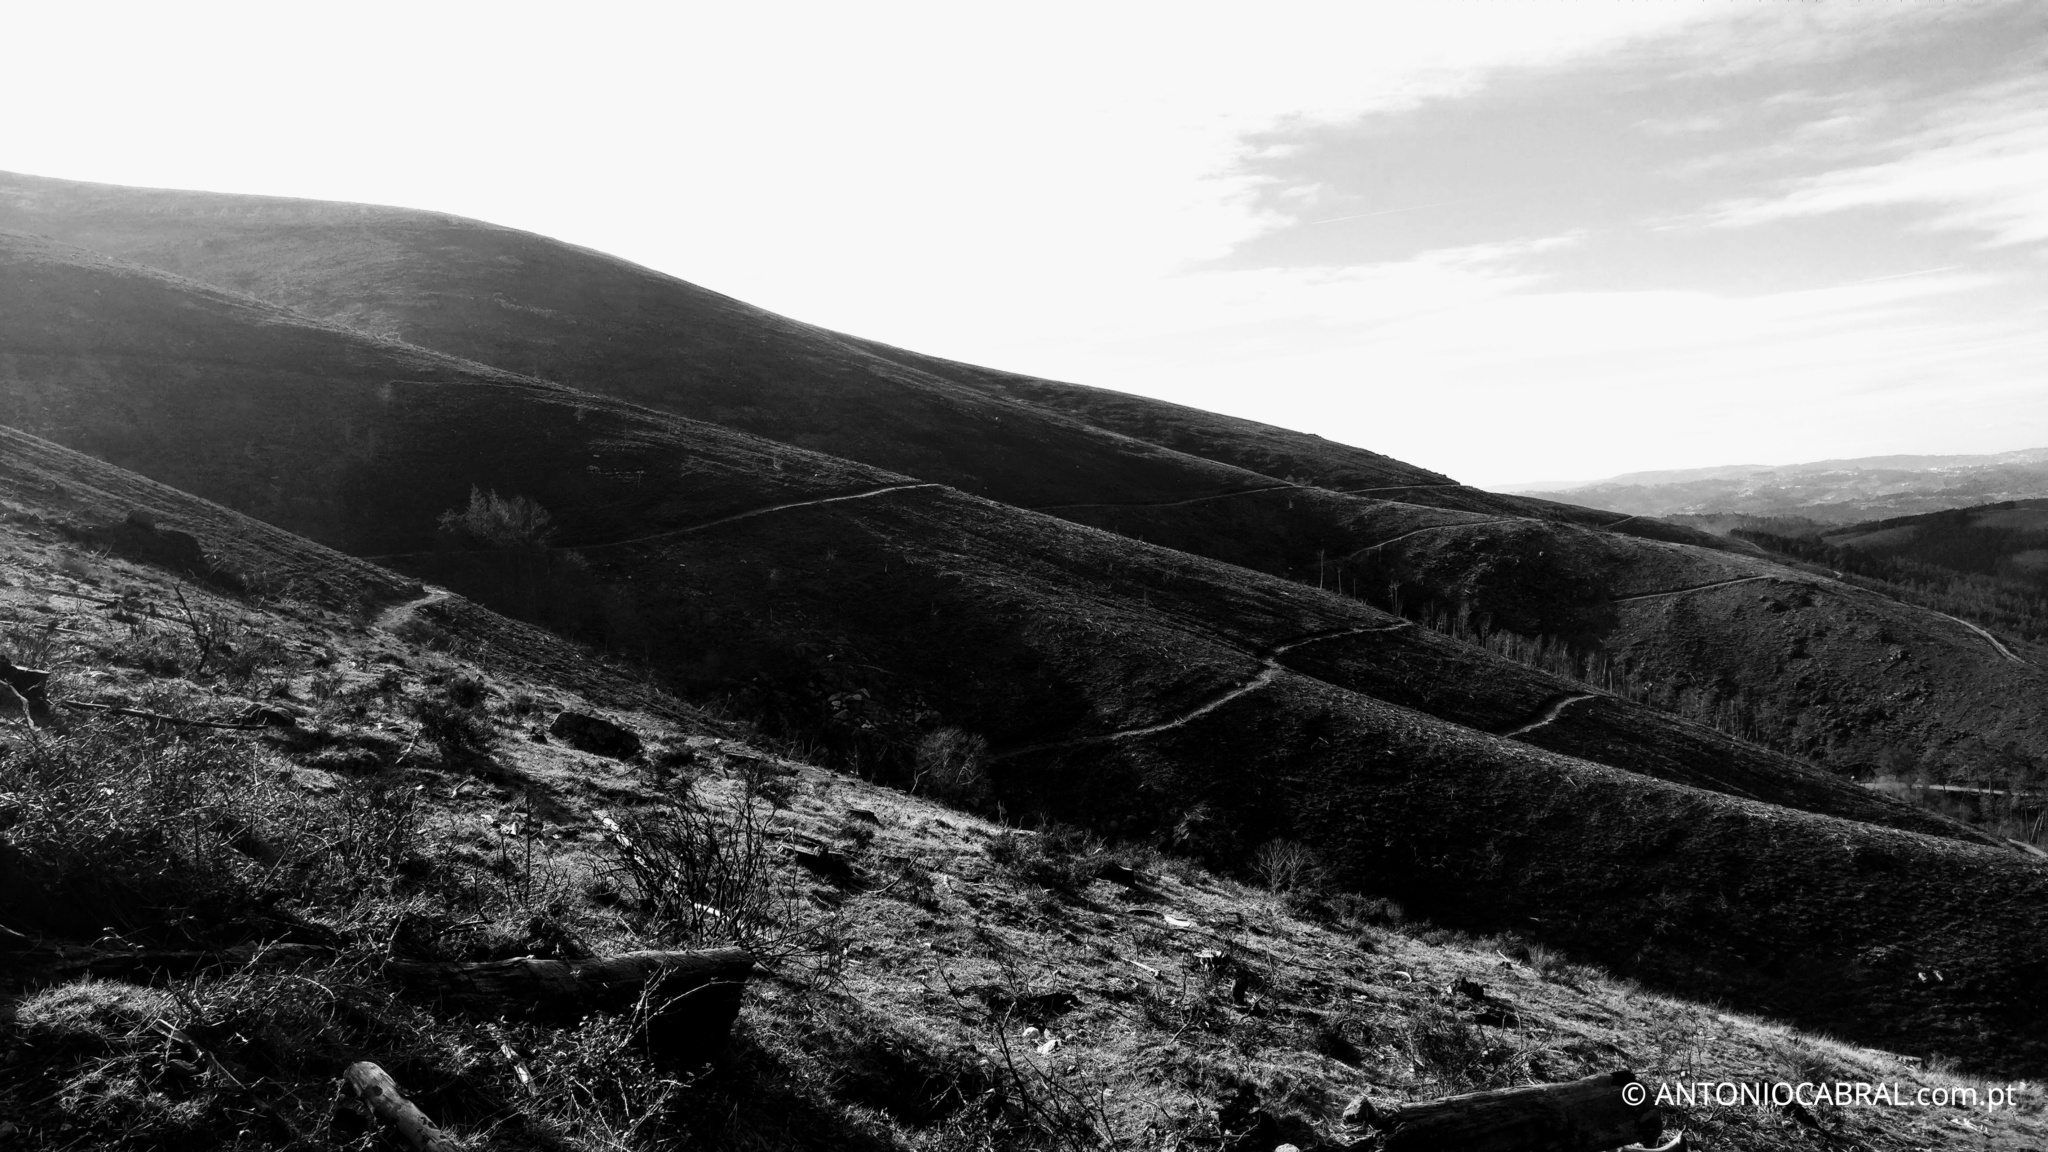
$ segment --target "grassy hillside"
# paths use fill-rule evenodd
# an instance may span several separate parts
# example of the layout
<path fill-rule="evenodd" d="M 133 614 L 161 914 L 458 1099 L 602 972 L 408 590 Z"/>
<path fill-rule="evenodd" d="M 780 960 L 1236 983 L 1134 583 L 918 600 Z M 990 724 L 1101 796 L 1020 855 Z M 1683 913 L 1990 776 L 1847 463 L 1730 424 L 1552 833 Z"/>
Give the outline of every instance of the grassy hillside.
<path fill-rule="evenodd" d="M 1429 471 L 1316 437 L 1131 396 L 958 364 L 815 329 L 615 259 L 516 231 L 431 213 L 262 198 L 130 189 L 0 176 L 0 226 L 61 238 L 372 333 L 829 454 L 1366 600 L 1414 616 L 1464 617 L 1482 631 L 1519 637 L 1501 649 L 1546 646 L 1621 672 L 1632 695 L 1852 774 L 1867 774 L 1890 747 L 1927 760 L 1968 754 L 2048 760 L 2038 687 L 1968 628 L 1904 608 L 1843 599 L 1839 584 L 1798 580 L 1831 656 L 1821 676 L 1779 637 L 1776 601 L 1716 595 L 1712 611 L 1689 613 L 1690 601 L 1634 598 L 1774 573 L 1742 559 L 1755 549 L 1657 520 L 1469 489 Z M 1927 659 L 1900 667 L 1891 636 L 1912 636 Z"/>
<path fill-rule="evenodd" d="M 1514 932 L 1476 936 L 1426 922 L 1393 902 L 1346 897 L 1312 855 L 1280 845 L 1242 882 L 1139 844 L 1112 845 L 1060 825 L 1023 829 L 810 764 L 517 623 L 78 454 L 10 432 L 0 475 L 0 646 L 55 669 L 55 711 L 36 731 L 0 724 L 0 786 L 9 832 L 0 867 L 43 883 L 1 885 L 0 1123 L 20 1148 L 322 1148 L 359 1139 L 332 1086 L 347 1061 L 375 1058 L 432 1117 L 476 1149 L 638 1149 L 684 1146 L 897 1149 L 1213 1146 L 1254 1128 L 1268 1140 L 1340 1148 L 1361 1134 L 1340 1113 L 1360 1093 L 1377 1105 L 1631 1066 L 1648 1081 L 1860 1079 L 1921 1091 L 2014 1092 L 2019 1108 L 1778 1108 L 1709 1104 L 1666 1112 L 1697 1146 L 1793 1150 L 1821 1137 L 1877 1150 L 2037 1148 L 2048 1135 L 2030 1086 L 1959 1075 L 1953 1065 L 1845 1043 L 1645 987 Z M 450 1014 L 394 976 L 391 962 L 568 956 L 734 940 L 719 918 L 664 915 L 616 830 L 731 829 L 756 883 L 695 891 L 722 911 L 773 910 L 737 936 L 764 956 L 719 1065 L 683 1071 L 654 1062 L 632 1041 L 630 1016 L 563 1026 Z M 186 535 L 209 570 L 292 572 L 283 589 L 230 592 L 178 566 L 110 550 L 102 531 L 140 511 L 156 536 Z M 588 754 L 540 735 L 563 708 L 600 713 L 640 733 L 647 751 L 626 761 Z M 201 663 L 184 608 L 218 626 L 234 658 Z M 251 731 L 191 727 L 267 709 L 293 720 Z M 178 722 L 115 715 L 65 702 L 134 708 Z M 841 863 L 821 874 L 798 865 L 795 850 Z"/>
<path fill-rule="evenodd" d="M 1324 860 L 1333 885 L 1402 898 L 1424 914 L 1479 931 L 1511 926 L 1670 987 L 1702 988 L 1797 1019 L 2011 1068 L 2033 1066 L 2042 876 L 2028 858 L 1786 759 L 1612 698 L 1566 707 L 1579 686 L 1493 657 L 1341 596 L 800 450 L 322 325 L 178 279 L 35 242 L 8 240 L 6 419 L 511 608 L 538 586 L 557 625 L 637 657 L 662 678 L 802 741 L 831 763 L 908 784 L 925 740 L 950 727 L 990 746 L 983 805 L 1069 819 L 1236 868 L 1268 840 L 1296 838 Z M 555 537 L 498 543 L 437 527 L 478 490 L 531 498 L 552 512 Z M 1927 963 L 1972 975 L 1931 992 L 1901 974 Z M 1980 892 L 1991 910 L 1958 922 L 1952 891 Z"/>

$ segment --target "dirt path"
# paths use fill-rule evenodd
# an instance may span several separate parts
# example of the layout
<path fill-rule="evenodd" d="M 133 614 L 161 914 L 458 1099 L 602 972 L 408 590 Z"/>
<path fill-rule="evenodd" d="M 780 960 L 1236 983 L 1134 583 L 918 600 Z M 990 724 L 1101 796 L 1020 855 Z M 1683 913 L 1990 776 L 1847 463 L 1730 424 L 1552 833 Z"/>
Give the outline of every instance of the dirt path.
<path fill-rule="evenodd" d="M 1289 490 L 1307 490 L 1318 486 L 1292 483 L 1284 483 L 1262 488 L 1250 489 L 1161 503 L 1082 503 L 1035 507 L 1028 510 L 1044 512 L 1088 508 L 1158 508 L 1182 506 L 1241 496 Z M 1381 492 L 1444 488 L 1462 488 L 1468 486 L 1458 483 L 1420 483 L 1360 489 L 1334 489 L 1328 490 L 1341 494 L 1356 495 Z"/>
<path fill-rule="evenodd" d="M 859 492 L 792 502 L 748 510 L 690 526 L 622 540 L 588 543 L 549 545 L 549 551 L 583 551 L 624 546 L 689 534 L 734 522 L 772 513 L 800 508 L 871 498 L 906 490 L 946 487 L 942 484 L 921 482 L 886 486 Z M 450 553 L 439 550 L 420 551 L 359 556 L 357 559 L 375 562 Z"/>
<path fill-rule="evenodd" d="M 561 547 L 582 551 L 638 544 L 702 531 L 746 519 L 783 511 L 872 498 L 900 491 L 946 487 L 936 483 L 921 482 L 894 485 L 848 494 L 785 503 L 741 512 L 691 526 L 618 541 Z"/>
<path fill-rule="evenodd" d="M 1682 594 L 1762 580 L 1783 580 L 1779 575 L 1762 575 L 1715 582 L 1662 592 L 1648 593 L 1616 598 L 1610 602 L 1616 604 Z M 2029 663 L 2013 652 L 1987 630 L 1975 624 L 1929 608 L 1920 609 L 1967 629 L 1988 643 L 2000 656 L 2011 662 L 2023 664 Z M 1891 601 L 1910 608 L 1921 606 L 1907 604 L 1903 601 Z"/>
<path fill-rule="evenodd" d="M 1423 489 L 1461 488 L 1469 486 L 1452 481 L 1451 483 L 1422 483 L 1354 489 L 1345 489 L 1335 490 L 1344 494 L 1359 495 L 1381 492 Z"/>
<path fill-rule="evenodd" d="M 1750 582 L 1767 580 L 1776 581 L 1784 579 L 1776 575 L 1761 575 L 1730 579 L 1665 591 L 1646 593 L 1614 598 L 1610 602 L 1616 604 L 1684 594 Z"/>
<path fill-rule="evenodd" d="M 1548 704 L 1535 720 L 1502 734 L 1503 738 L 1517 738 L 1544 727 L 1558 719 L 1563 712 L 1573 704 L 1596 698 L 1594 694 L 1579 694 L 1560 697 Z"/>
<path fill-rule="evenodd" d="M 1951 621 L 1975 633 L 1986 641 L 2002 656 L 2009 661 L 2023 664 L 2028 663 L 2012 652 L 1987 630 L 1979 626 L 1938 611 L 1927 609 L 1935 615 Z"/>
<path fill-rule="evenodd" d="M 1392 538 L 1367 545 L 1343 556 L 1334 558 L 1324 563 L 1341 562 L 1351 559 L 1365 552 L 1384 547 L 1423 533 L 1451 529 L 1477 527 L 1495 524 L 1510 523 L 1520 521 L 1523 517 L 1503 517 L 1487 520 L 1458 522 L 1429 526 L 1408 531 Z"/>
<path fill-rule="evenodd" d="M 1300 484 L 1284 483 L 1266 487 L 1223 493 L 1175 501 L 1150 503 L 1126 502 L 1081 503 L 1034 507 L 1026 510 L 1042 512 L 1090 508 L 1161 508 L 1182 506 L 1255 494 L 1306 488 Z"/>
<path fill-rule="evenodd" d="M 389 607 L 380 612 L 374 623 L 374 627 L 388 631 L 397 628 L 421 609 L 447 600 L 451 595 L 448 589 L 428 585 L 421 596 Z"/>
<path fill-rule="evenodd" d="M 1285 652 L 1308 644 L 1356 635 L 1394 631 L 1413 626 L 1411 622 L 1401 621 L 1393 624 L 1378 624 L 1312 633 L 1275 646 L 1260 658 L 1262 667 L 1255 675 L 1241 684 L 1213 693 L 1182 713 L 1166 721 L 1067 740 L 1049 742 L 1012 749 L 991 757 L 991 763 L 1034 752 L 1093 745 L 1155 734 L 1181 727 L 1271 683 L 1284 669 L 1278 659 Z"/>

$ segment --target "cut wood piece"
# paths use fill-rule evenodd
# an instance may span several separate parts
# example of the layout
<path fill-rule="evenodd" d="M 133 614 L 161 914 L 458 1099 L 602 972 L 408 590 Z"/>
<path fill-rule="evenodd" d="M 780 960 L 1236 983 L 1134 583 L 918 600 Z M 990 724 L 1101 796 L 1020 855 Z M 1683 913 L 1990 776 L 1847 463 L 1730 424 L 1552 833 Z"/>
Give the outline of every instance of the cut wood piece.
<path fill-rule="evenodd" d="M 1625 1093 L 1626 1086 L 1637 1083 L 1634 1073 L 1623 1070 L 1570 1082 L 1484 1091 L 1405 1105 L 1375 1122 L 1387 1135 L 1382 1152 L 1601 1152 L 1628 1144 L 1656 1145 L 1662 1133 L 1658 1109 L 1646 1102 L 1647 1093 Z"/>
<path fill-rule="evenodd" d="M 458 1152 L 457 1144 L 437 1128 L 424 1113 L 401 1094 L 392 1078 L 377 1064 L 366 1060 L 349 1066 L 342 1077 L 346 1086 L 376 1119 L 393 1130 L 416 1152 Z"/>
<path fill-rule="evenodd" d="M 671 1060 L 694 1061 L 711 1058 L 721 1049 L 739 1010 L 744 985 L 755 963 L 751 955 L 738 947 L 693 951 L 637 951 L 584 962 L 529 958 L 477 963 L 388 962 L 384 972 L 393 979 L 452 1008 L 487 1018 L 521 1016 L 568 1025 L 592 1014 L 630 1011 L 646 996 L 649 1008 L 645 1037 L 651 1053 Z"/>

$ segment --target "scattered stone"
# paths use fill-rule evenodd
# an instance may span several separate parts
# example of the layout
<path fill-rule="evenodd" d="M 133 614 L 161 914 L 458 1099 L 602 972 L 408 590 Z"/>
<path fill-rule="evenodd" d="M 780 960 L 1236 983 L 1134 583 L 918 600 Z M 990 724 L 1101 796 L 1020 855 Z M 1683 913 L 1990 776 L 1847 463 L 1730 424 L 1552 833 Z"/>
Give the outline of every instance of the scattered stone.
<path fill-rule="evenodd" d="M 293 766 L 286 770 L 286 775 L 294 787 L 307 792 L 318 794 L 334 794 L 340 791 L 340 783 L 336 776 L 326 771 L 316 768 Z"/>
<path fill-rule="evenodd" d="M 1108 861 L 1099 866 L 1096 872 L 1096 878 L 1132 886 L 1138 884 L 1140 880 L 1139 873 L 1127 866 L 1114 861 Z"/>
<path fill-rule="evenodd" d="M 853 878 L 852 864 L 843 856 L 825 849 L 799 849 L 792 851 L 792 858 L 807 870 L 837 884 L 844 884 Z"/>
<path fill-rule="evenodd" d="M 1502 1028 L 1519 1028 L 1521 1022 L 1518 1014 L 1511 1010 L 1501 1006 L 1493 1005 L 1478 1013 L 1473 1018 L 1473 1022 L 1481 1025 Z"/>
<path fill-rule="evenodd" d="M 627 759 L 639 754 L 643 743 L 637 734 L 607 719 L 585 713 L 565 710 L 557 715 L 548 730 L 549 734 L 584 752 L 619 759 Z"/>
<path fill-rule="evenodd" d="M 241 713 L 238 719 L 241 724 L 258 724 L 268 727 L 291 730 L 299 728 L 301 717 L 297 710 L 278 704 L 252 705 Z"/>
<path fill-rule="evenodd" d="M 1340 1117 L 1341 1122 L 1347 1126 L 1357 1128 L 1375 1126 L 1385 1115 L 1366 1095 L 1360 1094 L 1347 1104 Z"/>

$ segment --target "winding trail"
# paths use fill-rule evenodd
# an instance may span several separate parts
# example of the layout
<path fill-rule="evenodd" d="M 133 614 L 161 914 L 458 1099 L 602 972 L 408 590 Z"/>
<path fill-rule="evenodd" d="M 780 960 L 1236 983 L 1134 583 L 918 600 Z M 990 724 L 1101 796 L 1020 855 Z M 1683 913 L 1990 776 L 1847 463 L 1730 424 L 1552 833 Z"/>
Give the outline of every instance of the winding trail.
<path fill-rule="evenodd" d="M 1364 553 L 1393 544 L 1405 539 L 1428 532 L 1515 522 L 1527 519 L 1523 517 L 1503 517 L 1488 520 L 1457 522 L 1435 525 L 1414 529 L 1391 538 L 1364 546 L 1344 555 L 1323 560 L 1322 565 L 1346 562 Z"/>
<path fill-rule="evenodd" d="M 1367 488 L 1335 490 L 1343 494 L 1360 495 L 1380 492 L 1424 489 L 1463 488 L 1470 486 L 1457 482 L 1441 483 L 1432 482 Z"/>
<path fill-rule="evenodd" d="M 374 627 L 388 631 L 393 630 L 422 609 L 447 600 L 452 594 L 448 589 L 424 584 L 422 596 L 396 604 L 381 611 L 374 622 Z"/>
<path fill-rule="evenodd" d="M 1800 584 L 1810 588 L 1819 586 L 1799 581 L 1788 581 L 1778 575 L 1761 575 L 1720 581 L 1661 592 L 1647 593 L 1615 598 L 1609 602 L 1617 604 L 1678 595 L 1750 582 L 1767 580 Z M 2013 652 L 1986 629 L 1970 622 L 1930 608 L 1881 597 L 1907 608 L 1915 608 L 1965 628 L 1988 643 L 1999 655 L 2008 661 L 2025 665 L 2030 663 Z"/>
<path fill-rule="evenodd" d="M 1209 695 L 1187 710 L 1169 720 L 1090 736 L 1030 745 L 1001 752 L 989 758 L 994 762 L 1036 752 L 1093 745 L 1155 734 L 1181 727 L 1273 682 L 1284 669 L 1278 658 L 1286 652 L 1308 644 L 1358 635 L 1396 631 L 1415 626 L 1406 620 L 1395 623 L 1368 625 L 1312 633 L 1274 646 L 1260 657 L 1262 667 L 1254 676 L 1242 683 Z"/>
<path fill-rule="evenodd" d="M 1673 596 L 1756 581 L 1780 581 L 1782 577 L 1775 575 L 1759 575 L 1718 581 L 1676 589 L 1613 598 L 1610 602 L 1617 604 Z"/>
<path fill-rule="evenodd" d="M 777 512 L 836 503 L 868 499 L 900 491 L 942 488 L 946 485 L 926 482 L 891 485 L 854 493 L 785 503 L 746 511 L 690 526 L 623 540 L 593 544 L 561 546 L 578 551 L 625 546 L 690 534 L 731 523 Z"/>
<path fill-rule="evenodd" d="M 1987 630 L 1972 623 L 1932 609 L 1926 609 L 1935 615 L 1951 621 L 1975 633 L 1989 643 L 1998 653 L 2011 662 L 2026 664 L 2025 660 L 2013 653 Z"/>
<path fill-rule="evenodd" d="M 1517 738 L 1544 727 L 1558 719 L 1565 710 L 1574 704 L 1595 698 L 1595 694 L 1578 694 L 1560 697 L 1550 703 L 1538 716 L 1535 720 L 1501 734 L 1502 738 Z"/>
<path fill-rule="evenodd" d="M 936 483 L 921 482 L 891 485 L 865 491 L 784 503 L 736 513 L 694 525 L 622 540 L 583 544 L 559 544 L 547 546 L 549 551 L 584 551 L 625 546 L 690 534 L 738 521 L 782 511 L 849 501 L 868 499 L 900 491 L 946 487 Z M 377 561 L 432 555 L 461 554 L 433 550 L 358 556 L 360 560 Z M 489 550 L 469 550 L 483 554 Z"/>
<path fill-rule="evenodd" d="M 1025 510 L 1040 512 L 1050 512 L 1073 509 L 1100 508 L 1161 508 L 1182 506 L 1256 494 L 1301 489 L 1309 486 L 1292 483 L 1283 483 L 1266 487 L 1241 490 L 1167 502 L 1113 502 L 1079 503 L 1033 507 Z"/>
<path fill-rule="evenodd" d="M 1281 491 L 1316 489 L 1318 485 L 1282 483 L 1266 487 L 1242 490 L 1174 501 L 1153 503 L 1127 502 L 1080 503 L 1032 507 L 1030 511 L 1049 512 L 1072 509 L 1099 508 L 1161 508 L 1182 506 L 1248 495 Z M 1370 493 L 1422 489 L 1464 488 L 1469 486 L 1459 483 L 1421 483 L 1357 489 L 1327 489 L 1338 494 L 1357 495 Z"/>

